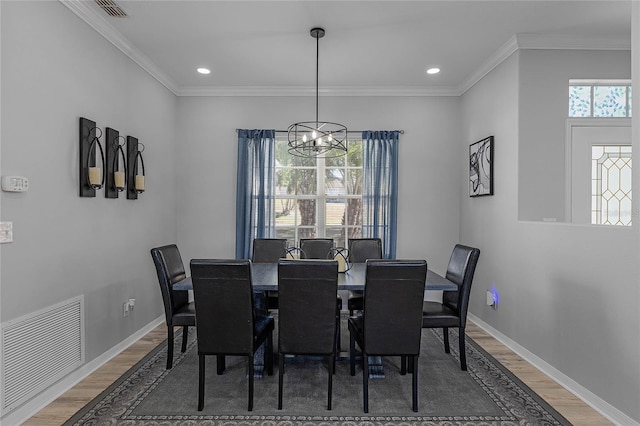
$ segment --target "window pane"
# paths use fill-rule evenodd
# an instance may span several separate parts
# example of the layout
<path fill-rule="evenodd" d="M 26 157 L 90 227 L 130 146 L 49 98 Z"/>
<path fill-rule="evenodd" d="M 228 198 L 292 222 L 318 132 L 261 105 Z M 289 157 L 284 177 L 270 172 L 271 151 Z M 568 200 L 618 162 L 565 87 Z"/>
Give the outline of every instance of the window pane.
<path fill-rule="evenodd" d="M 631 117 L 632 117 L 632 87 L 630 86 L 627 87 L 628 93 L 628 108 L 629 112 L 628 116 Z"/>
<path fill-rule="evenodd" d="M 294 246 L 295 246 L 295 228 L 291 227 L 276 227 L 276 234 L 275 238 L 283 238 L 287 239 L 287 243 L 289 247 Z"/>
<path fill-rule="evenodd" d="M 297 211 L 297 203 L 295 199 L 275 198 L 275 206 L 276 226 L 286 225 L 290 226 L 296 223 Z"/>
<path fill-rule="evenodd" d="M 362 198 L 351 198 L 347 200 L 347 206 L 346 219 L 347 225 L 361 227 L 362 223 Z"/>
<path fill-rule="evenodd" d="M 349 141 L 348 147 L 347 158 L 347 166 L 352 167 L 363 167 L 362 145 L 362 141 Z"/>
<path fill-rule="evenodd" d="M 344 225 L 345 203 L 345 199 L 331 198 L 333 199 L 327 199 L 327 203 L 325 205 L 325 222 L 327 226 L 332 225 Z"/>
<path fill-rule="evenodd" d="M 325 193 L 328 198 L 333 197 L 345 196 L 344 174 L 344 170 L 332 168 L 325 171 Z"/>
<path fill-rule="evenodd" d="M 326 229 L 326 238 L 333 238 L 335 247 L 346 247 L 345 242 L 345 227 L 329 227 L 329 225 Z"/>
<path fill-rule="evenodd" d="M 316 169 L 294 169 L 294 193 L 297 195 L 313 195 L 317 194 Z"/>
<path fill-rule="evenodd" d="M 569 86 L 569 117 L 587 117 L 591 116 L 591 86 Z"/>
<path fill-rule="evenodd" d="M 346 185 L 347 194 L 352 195 L 362 195 L 363 171 L 360 167 L 360 169 L 351 169 L 347 170 L 347 174 Z"/>
<path fill-rule="evenodd" d="M 626 117 L 626 86 L 594 86 L 594 106 L 593 117 Z"/>

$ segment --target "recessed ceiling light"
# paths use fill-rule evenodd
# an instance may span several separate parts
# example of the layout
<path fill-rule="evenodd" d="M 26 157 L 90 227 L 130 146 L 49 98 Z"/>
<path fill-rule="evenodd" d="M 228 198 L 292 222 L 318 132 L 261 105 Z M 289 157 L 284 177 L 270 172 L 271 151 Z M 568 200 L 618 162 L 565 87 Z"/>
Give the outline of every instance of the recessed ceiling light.
<path fill-rule="evenodd" d="M 436 74 L 440 72 L 440 68 L 433 67 L 435 68 L 431 68 L 427 69 L 426 73 L 431 75 Z"/>
<path fill-rule="evenodd" d="M 201 67 L 197 69 L 198 72 L 202 74 L 206 75 L 211 73 L 211 70 L 207 68 Z"/>

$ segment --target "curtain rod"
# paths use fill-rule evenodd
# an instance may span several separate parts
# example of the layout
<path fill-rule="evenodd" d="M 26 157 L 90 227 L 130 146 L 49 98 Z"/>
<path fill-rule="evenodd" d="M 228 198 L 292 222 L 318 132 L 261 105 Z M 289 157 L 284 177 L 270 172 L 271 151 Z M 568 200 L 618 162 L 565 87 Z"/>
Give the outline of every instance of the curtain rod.
<path fill-rule="evenodd" d="M 288 130 L 275 130 L 276 133 L 288 133 Z M 348 129 L 347 133 L 358 133 L 360 134 L 364 131 L 355 131 L 351 130 L 350 132 Z M 400 135 L 401 134 L 403 134 L 406 132 L 403 130 L 399 130 Z M 241 129 L 236 129 L 236 132 L 239 132 L 237 131 Z"/>

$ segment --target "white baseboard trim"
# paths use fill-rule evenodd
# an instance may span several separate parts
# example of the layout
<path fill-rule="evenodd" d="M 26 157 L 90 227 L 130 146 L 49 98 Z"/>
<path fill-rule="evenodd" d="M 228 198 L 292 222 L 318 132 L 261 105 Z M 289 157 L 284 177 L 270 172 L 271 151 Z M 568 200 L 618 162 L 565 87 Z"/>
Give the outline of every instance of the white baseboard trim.
<path fill-rule="evenodd" d="M 126 339 L 91 361 L 85 364 L 18 408 L 7 414 L 0 419 L 0 425 L 20 425 L 93 372 L 113 358 L 166 320 L 163 314 Z"/>
<path fill-rule="evenodd" d="M 482 329 L 535 367 L 540 370 L 566 389 L 580 399 L 590 406 L 616 425 L 625 426 L 640 426 L 640 423 L 625 414 L 575 381 L 505 335 L 500 332 L 473 314 L 468 313 L 468 318 Z"/>

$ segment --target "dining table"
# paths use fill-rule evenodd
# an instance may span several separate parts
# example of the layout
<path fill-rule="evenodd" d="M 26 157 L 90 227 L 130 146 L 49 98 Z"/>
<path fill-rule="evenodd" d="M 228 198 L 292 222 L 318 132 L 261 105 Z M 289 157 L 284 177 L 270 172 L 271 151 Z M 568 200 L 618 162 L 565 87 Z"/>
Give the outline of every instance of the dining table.
<path fill-rule="evenodd" d="M 257 291 L 278 291 L 278 263 L 251 263 L 252 283 L 253 289 Z M 366 278 L 366 263 L 353 263 L 346 272 L 338 274 L 338 290 L 364 290 Z M 425 290 L 457 291 L 459 286 L 433 271 L 428 268 L 425 286 Z M 193 290 L 191 276 L 186 278 L 173 284 L 172 288 L 174 291 L 179 290 Z"/>
<path fill-rule="evenodd" d="M 266 312 L 266 302 L 265 291 L 278 291 L 278 262 L 261 263 L 251 262 L 252 287 L 255 293 L 254 301 L 256 310 Z M 338 273 L 338 290 L 365 290 L 366 276 L 366 263 L 352 263 L 344 273 Z M 456 284 L 428 268 L 424 290 L 457 291 L 458 287 Z M 375 356 L 370 358 L 369 364 L 370 378 L 384 378 L 384 371 L 381 357 Z M 264 369 L 264 360 L 263 347 L 256 352 L 254 359 L 254 372 L 256 377 L 261 377 Z M 193 290 L 191 277 L 190 276 L 173 284 L 172 291 Z M 348 359 L 348 352 L 342 352 L 338 354 L 338 359 Z"/>

